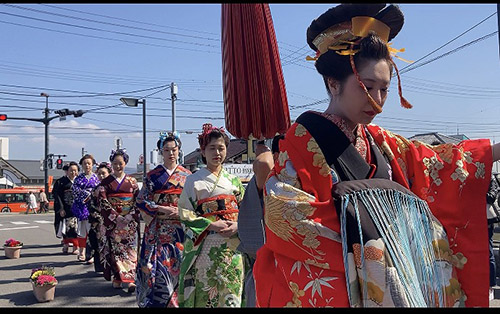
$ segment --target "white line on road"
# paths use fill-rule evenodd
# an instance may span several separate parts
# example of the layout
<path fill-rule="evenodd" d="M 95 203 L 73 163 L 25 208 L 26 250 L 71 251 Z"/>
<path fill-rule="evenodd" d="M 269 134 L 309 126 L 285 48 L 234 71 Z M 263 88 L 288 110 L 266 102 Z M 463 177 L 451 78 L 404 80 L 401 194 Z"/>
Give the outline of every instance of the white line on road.
<path fill-rule="evenodd" d="M 20 227 L 6 228 L 0 229 L 0 231 L 11 230 L 26 229 L 39 228 L 39 226 L 28 226 L 26 227 Z"/>
<path fill-rule="evenodd" d="M 21 221 L 13 221 L 10 223 L 17 225 L 25 225 L 29 224 L 29 223 Z"/>
<path fill-rule="evenodd" d="M 36 221 L 34 221 L 34 222 L 42 224 L 50 224 L 54 222 L 52 221 L 38 220 Z"/>

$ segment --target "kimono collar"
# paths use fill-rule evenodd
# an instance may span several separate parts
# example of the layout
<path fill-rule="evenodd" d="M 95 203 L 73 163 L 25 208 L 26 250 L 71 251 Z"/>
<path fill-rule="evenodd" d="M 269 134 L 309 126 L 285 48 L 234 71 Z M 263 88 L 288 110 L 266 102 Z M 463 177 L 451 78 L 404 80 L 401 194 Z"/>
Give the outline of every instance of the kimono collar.
<path fill-rule="evenodd" d="M 361 128 L 358 127 L 359 125 L 356 128 L 356 135 L 353 134 L 345 120 L 339 116 L 335 114 L 327 113 L 324 112 L 319 114 L 326 118 L 330 121 L 332 122 L 344 133 L 351 143 L 355 143 L 357 137 L 362 137 L 362 135 Z"/>

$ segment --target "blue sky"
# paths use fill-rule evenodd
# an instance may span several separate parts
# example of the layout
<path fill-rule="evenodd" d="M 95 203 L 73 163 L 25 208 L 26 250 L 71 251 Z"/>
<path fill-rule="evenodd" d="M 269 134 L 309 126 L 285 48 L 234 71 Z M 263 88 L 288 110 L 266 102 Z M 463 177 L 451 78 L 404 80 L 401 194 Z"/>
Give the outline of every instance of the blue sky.
<path fill-rule="evenodd" d="M 204 122 L 210 122 L 217 126 L 224 126 L 220 36 L 220 4 L 2 4 L 0 8 L 0 31 L 2 42 L 0 57 L 0 112 L 13 117 L 41 118 L 45 102 L 42 92 L 49 94 L 49 109 L 92 110 L 79 118 L 68 117 L 65 121 L 53 120 L 50 125 L 50 153 L 69 155 L 66 160 L 79 160 L 83 149 L 96 157 L 97 161 L 106 161 L 118 135 L 131 156 L 129 167 L 134 165 L 142 151 L 142 108 L 127 108 L 119 102 L 119 97 L 147 97 L 147 151 L 154 148 L 160 131 L 172 129 L 170 90 L 160 87 L 175 82 L 178 87 L 176 106 L 176 129 L 180 131 L 185 155 L 197 147 L 196 136 Z M 465 32 L 462 36 L 418 62 L 416 66 L 437 57 L 434 61 L 405 72 L 406 63 L 395 60 L 402 73 L 403 94 L 415 107 L 410 110 L 400 108 L 395 77 L 392 83 L 384 111 L 374 122 L 404 136 L 437 131 L 446 134 L 462 133 L 472 138 L 487 138 L 500 141 L 500 80 L 498 34 L 498 25 L 496 13 L 496 4 L 486 4 L 400 4 L 405 16 L 404 28 L 393 41 L 392 47 L 407 49 L 400 57 L 411 60 L 418 60 Z M 292 120 L 307 109 L 324 110 L 327 106 L 325 88 L 311 61 L 305 61 L 305 56 L 315 54 L 306 44 L 305 34 L 310 22 L 334 4 L 276 4 L 270 6 L 279 47 Z M 43 123 L 9 120 L 0 124 L 0 136 L 10 138 L 10 159 L 42 159 L 44 150 Z"/>

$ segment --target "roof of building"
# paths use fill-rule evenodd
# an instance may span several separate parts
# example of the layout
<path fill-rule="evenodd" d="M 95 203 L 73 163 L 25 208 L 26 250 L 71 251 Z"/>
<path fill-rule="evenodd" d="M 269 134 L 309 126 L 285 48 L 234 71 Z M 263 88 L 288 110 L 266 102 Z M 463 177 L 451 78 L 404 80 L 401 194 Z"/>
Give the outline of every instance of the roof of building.
<path fill-rule="evenodd" d="M 462 141 L 463 140 L 468 139 L 468 137 L 462 134 L 458 135 L 445 135 L 438 132 L 432 132 L 428 133 L 418 134 L 408 138 L 408 139 L 413 140 L 417 140 L 423 142 L 427 144 L 433 145 L 437 143 L 441 144 L 444 143 L 458 143 Z"/>
<path fill-rule="evenodd" d="M 184 164 L 196 164 L 198 156 L 200 155 L 200 148 L 196 148 L 196 150 L 191 152 L 185 156 L 184 157 Z"/>
<path fill-rule="evenodd" d="M 231 139 L 228 146 L 226 159 L 228 160 L 239 157 L 241 155 L 247 152 L 247 141 L 243 139 Z M 184 156 L 184 165 L 189 165 L 196 164 L 198 158 L 201 154 L 200 148 L 195 148 L 197 149 Z"/>
<path fill-rule="evenodd" d="M 40 179 L 44 179 L 44 171 L 40 170 L 40 160 L 5 160 L 0 157 L 0 167 L 10 171 L 20 179 L 28 179 L 33 180 Z M 54 168 L 48 170 L 48 175 L 56 179 L 64 175 L 64 171 L 61 169 L 57 169 L 54 164 Z M 133 174 L 138 171 L 133 167 L 125 167 L 125 173 L 129 174 Z"/>
<path fill-rule="evenodd" d="M 40 160 L 14 160 L 10 159 L 6 161 L 13 167 L 30 179 L 44 179 L 44 171 L 40 171 Z M 48 175 L 53 177 L 58 178 L 64 175 L 64 170 L 55 168 L 48 170 Z"/>

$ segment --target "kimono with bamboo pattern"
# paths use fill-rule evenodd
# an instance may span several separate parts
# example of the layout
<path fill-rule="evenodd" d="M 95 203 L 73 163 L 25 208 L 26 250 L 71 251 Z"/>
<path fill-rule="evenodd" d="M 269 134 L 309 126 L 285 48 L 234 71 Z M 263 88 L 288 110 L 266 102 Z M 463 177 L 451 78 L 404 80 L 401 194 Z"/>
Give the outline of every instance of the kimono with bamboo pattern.
<path fill-rule="evenodd" d="M 245 266 L 242 254 L 236 250 L 240 242 L 237 233 L 228 238 L 207 229 L 211 222 L 221 219 L 237 221 L 239 204 L 243 198 L 244 188 L 239 178 L 231 175 L 222 169 L 218 177 L 204 167 L 187 178 L 185 185 L 178 204 L 181 220 L 186 227 L 186 236 L 184 244 L 184 253 L 179 281 L 179 307 L 240 307 L 244 304 L 242 299 L 243 293 Z"/>
<path fill-rule="evenodd" d="M 102 180 L 99 189 L 98 202 L 98 206 L 103 219 L 103 223 L 100 227 L 100 234 L 103 235 L 99 240 L 99 248 L 101 261 L 104 267 L 104 278 L 108 281 L 112 279 L 126 283 L 134 283 L 137 263 L 137 248 L 136 239 L 140 217 L 140 213 L 136 206 L 136 198 L 139 191 L 136 179 L 127 175 L 120 181 L 114 175 L 110 175 Z"/>
<path fill-rule="evenodd" d="M 187 176 L 192 173 L 180 165 L 176 167 L 170 176 L 163 165 L 160 165 L 148 173 L 144 184 L 137 198 L 137 205 L 141 212 L 146 224 L 138 262 L 136 283 L 137 287 L 137 300 L 139 307 L 178 307 L 177 294 L 178 280 L 182 255 L 182 244 L 184 240 L 184 231 L 180 219 L 164 218 L 157 209 L 158 205 L 176 206 Z"/>
<path fill-rule="evenodd" d="M 361 306 L 396 306 L 400 300 L 394 300 L 389 292 L 389 284 L 386 275 L 395 268 L 385 264 L 386 249 L 379 238 L 365 244 L 364 252 L 355 249 L 350 257 L 349 272 L 355 274 L 363 271 L 359 262 L 362 253 L 366 262 L 364 271 L 370 272 L 376 277 L 368 277 L 368 290 L 364 296 L 364 303 L 349 304 L 341 238 L 340 222 L 332 198 L 332 187 L 335 183 L 332 171 L 316 141 L 303 125 L 295 123 L 288 131 L 280 145 L 279 157 L 266 183 L 264 192 L 266 244 L 258 251 L 254 271 L 258 307 L 338 307 Z M 485 208 L 485 196 L 488 186 L 492 164 L 492 152 L 489 140 L 468 140 L 455 144 L 428 145 L 417 141 L 411 141 L 375 125 L 371 124 L 358 129 L 358 137 L 366 143 L 368 133 L 388 161 L 392 179 L 411 191 L 427 203 L 438 222 L 435 229 L 438 234 L 433 246 L 447 283 L 439 290 L 444 294 L 445 306 L 488 306 L 488 260 Z M 402 287 L 397 282 L 392 288 Z"/>

